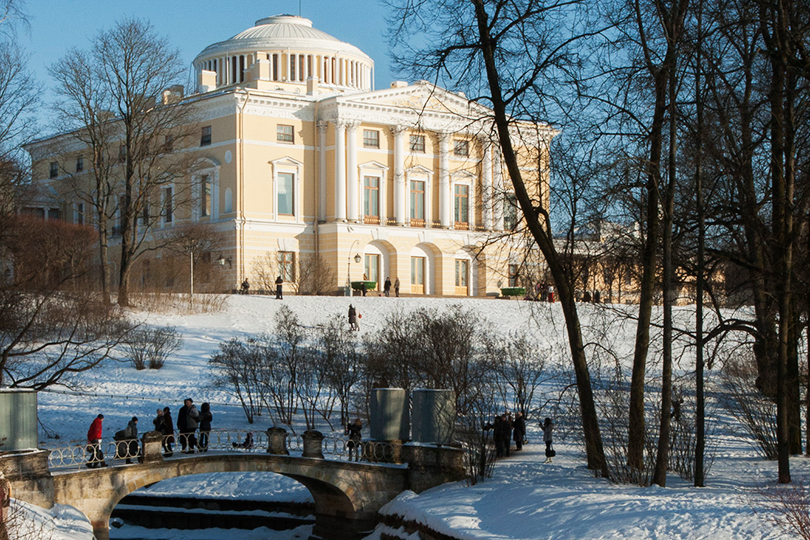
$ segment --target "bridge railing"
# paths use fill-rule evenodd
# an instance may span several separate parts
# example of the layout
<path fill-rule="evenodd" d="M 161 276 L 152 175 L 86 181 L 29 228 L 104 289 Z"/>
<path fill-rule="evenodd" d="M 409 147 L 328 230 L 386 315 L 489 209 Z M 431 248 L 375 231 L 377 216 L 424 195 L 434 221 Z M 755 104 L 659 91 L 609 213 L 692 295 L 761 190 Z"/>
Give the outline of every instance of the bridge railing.
<path fill-rule="evenodd" d="M 209 432 L 179 433 L 163 436 L 164 458 L 176 456 L 181 458 L 185 441 L 186 452 L 214 452 L 265 453 L 269 451 L 269 440 L 267 431 L 235 429 L 214 429 Z M 141 441 L 137 439 L 103 440 L 98 444 L 89 444 L 85 442 L 71 442 L 66 445 L 47 447 L 49 451 L 49 469 L 79 468 L 83 467 L 98 468 L 136 461 L 141 455 Z M 333 459 L 376 462 L 397 462 L 398 458 L 395 447 L 391 443 L 378 441 L 353 441 L 345 437 L 325 434 L 321 444 L 321 449 L 324 456 Z M 304 437 L 300 434 L 291 433 L 286 437 L 285 446 L 290 455 L 300 455 L 304 450 Z"/>

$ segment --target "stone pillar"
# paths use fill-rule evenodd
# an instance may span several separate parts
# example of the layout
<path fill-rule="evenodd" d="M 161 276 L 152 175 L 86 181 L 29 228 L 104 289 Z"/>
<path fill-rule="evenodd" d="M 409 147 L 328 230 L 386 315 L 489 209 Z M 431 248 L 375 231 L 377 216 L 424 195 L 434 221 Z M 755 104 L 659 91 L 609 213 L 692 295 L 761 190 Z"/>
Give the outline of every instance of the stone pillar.
<path fill-rule="evenodd" d="M 481 141 L 483 154 L 482 163 L 482 200 L 481 200 L 483 224 L 484 229 L 488 231 L 492 229 L 492 208 L 493 200 L 492 177 L 492 169 L 491 146 L 490 141 L 486 138 L 482 138 Z"/>
<path fill-rule="evenodd" d="M 395 218 L 397 225 L 404 225 L 408 219 L 405 215 L 406 203 L 406 192 L 404 168 L 405 160 L 405 137 L 406 127 L 397 125 L 399 126 L 392 126 L 390 129 L 394 136 L 394 196 Z"/>
<path fill-rule="evenodd" d="M 347 124 L 346 128 L 347 144 L 347 170 L 346 174 L 347 192 L 347 220 L 355 222 L 358 220 L 358 209 L 359 193 L 357 163 L 357 142 L 356 123 L 352 122 Z"/>
<path fill-rule="evenodd" d="M 162 446 L 163 434 L 157 431 L 150 431 L 143 434 L 142 439 L 143 456 L 138 460 L 143 463 L 154 463 L 163 461 Z"/>
<path fill-rule="evenodd" d="M 493 166 L 493 202 L 492 200 L 494 227 L 496 231 L 504 231 L 504 221 L 503 204 L 504 192 L 501 157 L 500 153 L 496 148 L 494 153 Z"/>
<path fill-rule="evenodd" d="M 322 450 L 322 443 L 324 436 L 321 432 L 314 430 L 309 430 L 304 432 L 302 436 L 303 440 L 303 452 L 302 457 L 314 458 L 319 459 L 325 459 Z"/>
<path fill-rule="evenodd" d="M 449 146 L 452 135 L 449 133 L 438 133 L 439 145 L 439 213 L 440 223 L 443 228 L 450 228 L 452 221 L 452 196 L 450 184 L 449 167 Z"/>
<path fill-rule="evenodd" d="M 464 479 L 466 475 L 464 467 L 464 452 L 460 447 L 450 446 L 416 445 L 406 444 L 402 446 L 402 461 L 408 463 L 408 489 L 418 493 L 447 482 L 454 482 Z"/>
<path fill-rule="evenodd" d="M 318 196 L 318 217 L 319 221 L 325 221 L 327 212 L 327 173 L 326 150 L 326 134 L 328 123 L 320 120 L 317 124 L 318 134 L 318 145 L 319 149 L 318 160 L 319 183 Z"/>
<path fill-rule="evenodd" d="M 338 221 L 346 221 L 346 194 L 345 139 L 345 123 L 341 121 L 334 122 L 335 128 L 335 219 Z"/>
<path fill-rule="evenodd" d="M 276 455 L 290 455 L 286 445 L 287 432 L 284 428 L 276 427 L 272 427 L 267 430 L 268 436 L 268 447 L 267 452 Z"/>

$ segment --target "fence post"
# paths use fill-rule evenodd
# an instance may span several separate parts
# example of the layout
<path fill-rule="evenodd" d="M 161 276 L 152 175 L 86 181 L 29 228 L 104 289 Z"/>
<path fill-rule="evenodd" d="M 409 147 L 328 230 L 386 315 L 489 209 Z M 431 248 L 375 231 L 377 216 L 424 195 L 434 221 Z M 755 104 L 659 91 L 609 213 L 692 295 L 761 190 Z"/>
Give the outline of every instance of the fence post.
<path fill-rule="evenodd" d="M 303 433 L 303 457 L 308 457 L 312 458 L 323 459 L 324 457 L 322 450 L 322 443 L 324 436 L 321 432 L 314 430 L 308 430 Z"/>
<path fill-rule="evenodd" d="M 163 462 L 162 446 L 163 434 L 157 431 L 150 431 L 143 434 L 142 439 L 142 452 L 143 454 L 141 460 L 144 463 Z"/>
<path fill-rule="evenodd" d="M 287 432 L 286 429 L 279 427 L 272 427 L 267 429 L 268 439 L 268 447 L 267 452 L 276 455 L 290 455 L 286 445 Z"/>

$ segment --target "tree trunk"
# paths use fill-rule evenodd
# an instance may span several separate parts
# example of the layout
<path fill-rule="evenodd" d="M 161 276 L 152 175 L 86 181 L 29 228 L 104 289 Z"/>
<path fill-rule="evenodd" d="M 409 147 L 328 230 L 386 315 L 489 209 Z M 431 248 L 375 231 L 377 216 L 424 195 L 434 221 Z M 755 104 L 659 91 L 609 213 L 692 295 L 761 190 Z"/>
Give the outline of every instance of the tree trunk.
<path fill-rule="evenodd" d="M 640 294 L 639 311 L 635 343 L 630 393 L 628 436 L 628 466 L 636 470 L 643 469 L 645 435 L 644 390 L 646 379 L 646 362 L 649 348 L 651 315 L 657 262 L 657 253 L 659 221 L 659 209 L 660 163 L 663 141 L 663 128 L 667 102 L 667 89 L 668 71 L 662 67 L 655 75 L 655 108 L 650 134 L 651 143 L 647 174 L 646 194 L 647 198 L 646 211 L 646 235 L 642 257 L 642 276 L 640 284 Z"/>
<path fill-rule="evenodd" d="M 676 97 L 677 90 L 676 71 L 677 63 L 673 61 L 670 67 L 669 86 L 669 136 L 668 177 L 664 201 L 663 246 L 663 307 L 664 311 L 663 332 L 663 356 L 662 373 L 661 412 L 656 462 L 653 478 L 653 483 L 665 488 L 669 459 L 672 401 L 672 339 L 673 333 L 672 306 L 675 300 L 672 243 L 676 181 L 676 152 L 677 148 Z"/>
<path fill-rule="evenodd" d="M 566 320 L 566 325 L 579 396 L 587 462 L 590 469 L 599 471 L 605 477 L 609 477 L 598 421 L 580 326 L 573 294 L 560 257 L 554 246 L 550 231 L 545 228 L 546 224 L 541 225 L 537 212 L 533 207 L 522 177 L 521 171 L 512 143 L 508 119 L 500 85 L 495 55 L 495 46 L 488 25 L 488 19 L 483 0 L 473 0 L 482 52 L 493 105 L 494 118 L 504 158 L 520 207 L 530 231 L 547 261 L 555 284 Z"/>

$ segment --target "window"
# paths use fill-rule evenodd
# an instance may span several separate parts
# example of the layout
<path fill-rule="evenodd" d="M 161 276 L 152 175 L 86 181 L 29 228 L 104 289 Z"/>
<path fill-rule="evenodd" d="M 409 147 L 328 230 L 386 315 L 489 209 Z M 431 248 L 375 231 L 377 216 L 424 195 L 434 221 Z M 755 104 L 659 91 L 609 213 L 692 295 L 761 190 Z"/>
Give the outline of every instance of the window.
<path fill-rule="evenodd" d="M 508 267 L 508 282 L 510 287 L 517 287 L 518 285 L 519 268 L 517 264 L 510 264 Z"/>
<path fill-rule="evenodd" d="M 379 290 L 379 267 L 380 257 L 376 254 L 364 254 L 364 273 L 369 280 L 377 283 L 377 287 L 373 290 Z"/>
<path fill-rule="evenodd" d="M 76 159 L 75 172 L 82 172 L 84 169 L 83 156 L 78 156 Z"/>
<path fill-rule="evenodd" d="M 462 157 L 465 157 L 469 156 L 469 142 L 465 140 L 454 140 L 454 155 Z"/>
<path fill-rule="evenodd" d="M 113 229 L 113 235 L 118 235 L 122 234 L 124 226 L 124 217 L 126 205 L 126 195 L 118 195 L 118 205 L 116 215 L 116 220 L 115 225 Z"/>
<path fill-rule="evenodd" d="M 425 214 L 425 181 L 411 180 L 410 211 L 411 224 L 417 226 L 424 226 Z"/>
<path fill-rule="evenodd" d="M 209 175 L 203 175 L 200 179 L 200 217 L 207 217 L 211 215 L 211 183 Z"/>
<path fill-rule="evenodd" d="M 119 145 L 119 161 L 125 161 L 127 156 L 126 147 L 124 144 L 120 144 L 122 145 Z"/>
<path fill-rule="evenodd" d="M 379 131 L 375 130 L 363 130 L 363 143 L 364 147 L 369 148 L 380 148 L 379 139 Z"/>
<path fill-rule="evenodd" d="M 469 186 L 458 184 L 454 188 L 455 209 L 454 218 L 456 223 L 456 227 L 461 228 L 466 228 L 469 220 Z"/>
<path fill-rule="evenodd" d="M 455 287 L 467 287 L 468 281 L 469 261 L 465 260 L 455 260 Z"/>
<path fill-rule="evenodd" d="M 279 251 L 277 257 L 279 274 L 285 282 L 294 282 L 294 252 L 289 252 Z"/>
<path fill-rule="evenodd" d="M 425 257 L 423 257 L 411 257 L 411 292 L 415 294 L 424 294 Z"/>
<path fill-rule="evenodd" d="M 78 225 L 84 225 L 84 204 L 79 202 L 76 206 L 76 219 L 75 223 Z"/>
<path fill-rule="evenodd" d="M 212 126 L 206 126 L 201 128 L 201 135 L 200 146 L 206 146 L 211 144 L 212 140 Z"/>
<path fill-rule="evenodd" d="M 56 208 L 49 208 L 48 211 L 48 220 L 60 220 L 61 218 L 61 213 L 60 209 Z"/>
<path fill-rule="evenodd" d="M 367 223 L 379 224 L 379 184 L 380 180 L 378 177 L 370 176 L 364 176 L 364 221 Z"/>
<path fill-rule="evenodd" d="M 289 78 L 287 78 L 291 81 L 295 81 L 296 79 L 296 55 L 290 55 Z"/>
<path fill-rule="evenodd" d="M 150 213 L 149 215 L 150 210 L 148 201 L 145 201 L 144 203 L 140 220 L 142 226 L 147 227 L 150 223 Z"/>
<path fill-rule="evenodd" d="M 505 196 L 503 213 L 504 219 L 504 226 L 505 230 L 514 231 L 517 224 L 517 204 L 516 195 L 513 193 L 507 193 Z"/>
<path fill-rule="evenodd" d="M 294 215 L 294 173 L 279 173 L 277 177 L 277 213 L 285 215 Z"/>
<path fill-rule="evenodd" d="M 169 153 L 173 151 L 174 136 L 170 135 L 166 135 L 164 141 L 163 150 L 165 153 Z"/>
<path fill-rule="evenodd" d="M 163 189 L 163 209 L 164 223 L 172 223 L 173 219 L 173 187 L 167 187 Z"/>
<path fill-rule="evenodd" d="M 410 150 L 413 152 L 425 152 L 425 135 L 410 135 Z"/>
<path fill-rule="evenodd" d="M 49 177 L 52 178 L 56 178 L 58 175 L 58 162 L 50 162 L 50 166 Z"/>
<path fill-rule="evenodd" d="M 277 141 L 282 142 L 294 143 L 294 131 L 293 126 L 289 125 L 277 125 Z"/>

